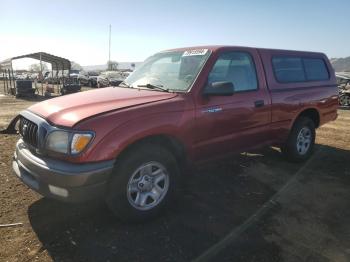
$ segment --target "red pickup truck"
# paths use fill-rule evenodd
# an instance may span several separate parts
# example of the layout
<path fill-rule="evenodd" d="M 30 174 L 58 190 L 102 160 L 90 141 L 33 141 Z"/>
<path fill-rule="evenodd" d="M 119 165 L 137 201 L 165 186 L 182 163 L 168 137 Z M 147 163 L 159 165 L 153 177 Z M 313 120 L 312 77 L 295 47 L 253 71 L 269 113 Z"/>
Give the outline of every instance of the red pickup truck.
<path fill-rule="evenodd" d="M 291 161 L 303 161 L 311 155 L 315 140 L 315 129 L 327 122 L 336 119 L 338 103 L 336 78 L 328 59 L 321 53 L 224 46 L 207 46 L 169 50 L 158 53 L 150 57 L 119 86 L 79 93 L 48 100 L 34 105 L 21 113 L 18 127 L 21 137 L 16 146 L 13 163 L 14 172 L 26 185 L 43 195 L 66 201 L 77 202 L 103 196 L 112 211 L 122 219 L 142 220 L 154 216 L 169 202 L 175 191 L 177 181 L 186 179 L 183 170 L 189 164 L 198 164 L 224 156 L 232 152 L 241 152 L 263 146 L 272 145 L 281 147 L 282 151 Z"/>

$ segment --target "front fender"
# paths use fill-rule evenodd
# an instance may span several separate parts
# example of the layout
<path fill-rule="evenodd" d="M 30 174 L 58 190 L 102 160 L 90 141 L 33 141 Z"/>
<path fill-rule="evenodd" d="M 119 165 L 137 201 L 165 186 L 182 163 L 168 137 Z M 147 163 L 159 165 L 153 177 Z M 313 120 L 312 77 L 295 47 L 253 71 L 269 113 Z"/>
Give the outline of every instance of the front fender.
<path fill-rule="evenodd" d="M 78 159 L 74 162 L 92 162 L 109 160 L 114 159 L 129 146 L 140 140 L 148 137 L 160 135 L 174 138 L 182 144 L 189 157 L 193 156 L 191 144 L 192 145 L 193 134 L 194 130 L 193 111 L 179 112 L 171 112 L 159 113 L 148 115 L 144 115 L 125 122 L 115 127 L 92 143 L 91 148 Z M 99 131 L 95 133 L 99 136 Z"/>

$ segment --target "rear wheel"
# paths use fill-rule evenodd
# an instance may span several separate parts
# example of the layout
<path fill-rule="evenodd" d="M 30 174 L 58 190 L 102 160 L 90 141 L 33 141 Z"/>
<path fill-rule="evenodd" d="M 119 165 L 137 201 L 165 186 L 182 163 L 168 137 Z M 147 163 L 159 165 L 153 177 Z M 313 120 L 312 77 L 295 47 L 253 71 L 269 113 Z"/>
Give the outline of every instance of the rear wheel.
<path fill-rule="evenodd" d="M 149 144 L 132 149 L 119 159 L 116 165 L 113 176 L 108 186 L 108 190 L 106 200 L 107 204 L 114 214 L 124 221 L 142 221 L 153 217 L 159 213 L 170 201 L 173 196 L 177 178 L 179 175 L 179 170 L 175 158 L 169 151 L 162 147 Z"/>
<path fill-rule="evenodd" d="M 315 124 L 310 118 L 306 117 L 299 117 L 296 121 L 290 133 L 287 141 L 285 145 L 282 149 L 282 151 L 290 161 L 299 162 L 303 161 L 307 159 L 311 156 L 314 147 L 315 139 Z"/>
<path fill-rule="evenodd" d="M 339 104 L 342 106 L 350 106 L 350 95 L 344 94 L 345 95 L 341 95 L 339 98 Z"/>

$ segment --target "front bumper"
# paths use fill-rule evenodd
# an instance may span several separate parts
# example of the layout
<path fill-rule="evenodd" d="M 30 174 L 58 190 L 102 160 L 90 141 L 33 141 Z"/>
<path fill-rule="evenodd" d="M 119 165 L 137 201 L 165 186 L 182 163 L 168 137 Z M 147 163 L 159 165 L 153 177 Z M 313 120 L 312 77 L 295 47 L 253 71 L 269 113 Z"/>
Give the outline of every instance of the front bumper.
<path fill-rule="evenodd" d="M 95 163 L 79 164 L 75 164 L 67 162 L 34 155 L 25 144 L 21 138 L 17 143 L 12 165 L 15 173 L 24 183 L 32 189 L 45 196 L 69 202 L 82 202 L 91 199 L 102 197 L 106 190 L 106 183 L 113 168 L 114 164 L 113 160 Z"/>

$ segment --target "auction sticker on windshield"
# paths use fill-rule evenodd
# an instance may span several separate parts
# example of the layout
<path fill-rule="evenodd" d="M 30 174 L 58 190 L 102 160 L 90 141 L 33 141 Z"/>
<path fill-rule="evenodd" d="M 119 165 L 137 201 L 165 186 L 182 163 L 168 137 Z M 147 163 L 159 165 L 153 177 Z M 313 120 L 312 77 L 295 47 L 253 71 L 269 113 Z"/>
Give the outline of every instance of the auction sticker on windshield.
<path fill-rule="evenodd" d="M 189 56 L 204 55 L 207 53 L 208 49 L 195 49 L 191 50 L 188 50 L 184 52 L 182 56 Z"/>

